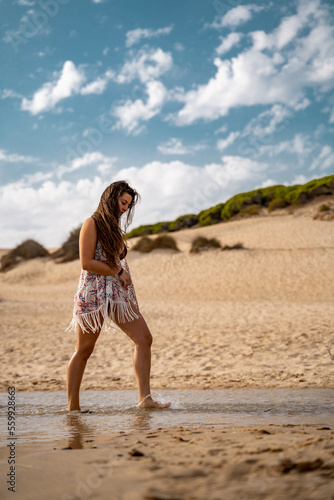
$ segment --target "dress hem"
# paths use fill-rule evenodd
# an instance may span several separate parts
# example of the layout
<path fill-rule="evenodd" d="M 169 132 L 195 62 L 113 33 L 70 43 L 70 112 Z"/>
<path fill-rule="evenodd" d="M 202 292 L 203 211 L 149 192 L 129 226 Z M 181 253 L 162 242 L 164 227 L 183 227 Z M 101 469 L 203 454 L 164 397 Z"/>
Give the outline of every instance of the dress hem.
<path fill-rule="evenodd" d="M 119 302 L 112 300 L 108 300 L 107 302 L 94 311 L 82 314 L 77 314 L 74 312 L 72 320 L 64 332 L 71 331 L 76 331 L 76 326 L 79 325 L 83 333 L 92 332 L 94 334 L 104 329 L 108 332 L 117 332 L 121 330 L 115 322 L 116 316 L 120 324 L 130 321 L 141 318 L 133 309 L 131 302 Z"/>

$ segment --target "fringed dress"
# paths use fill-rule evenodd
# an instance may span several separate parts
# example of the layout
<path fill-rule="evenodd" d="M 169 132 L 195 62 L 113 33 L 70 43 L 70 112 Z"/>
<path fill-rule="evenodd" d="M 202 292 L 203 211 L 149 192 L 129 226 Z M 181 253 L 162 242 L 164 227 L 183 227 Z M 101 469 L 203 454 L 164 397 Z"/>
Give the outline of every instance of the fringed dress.
<path fill-rule="evenodd" d="M 113 275 L 112 276 L 93 273 L 82 269 L 80 275 L 78 287 L 74 297 L 73 319 L 65 331 L 70 331 L 75 330 L 78 323 L 84 333 L 91 330 L 94 334 L 103 327 L 107 332 L 116 331 L 121 331 L 115 322 L 115 319 L 122 323 L 136 319 L 140 317 L 135 311 L 133 305 L 139 310 L 139 308 L 132 280 L 130 284 L 126 289 L 122 285 L 121 278 Z M 124 270 L 128 272 L 131 276 L 126 259 L 127 250 L 125 245 L 124 250 L 119 257 L 118 262 Z M 105 263 L 108 262 L 102 253 L 102 246 L 98 240 L 94 258 Z"/>

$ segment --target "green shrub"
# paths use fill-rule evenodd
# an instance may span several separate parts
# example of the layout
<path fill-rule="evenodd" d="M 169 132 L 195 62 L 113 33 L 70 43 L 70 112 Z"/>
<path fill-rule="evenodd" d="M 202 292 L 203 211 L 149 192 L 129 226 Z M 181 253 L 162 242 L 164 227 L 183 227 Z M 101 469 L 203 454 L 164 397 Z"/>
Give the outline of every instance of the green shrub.
<path fill-rule="evenodd" d="M 251 206 L 255 204 L 260 206 L 260 201 L 262 205 L 265 201 L 265 197 L 264 199 L 261 192 L 257 189 L 252 191 L 238 194 L 226 201 L 221 210 L 220 216 L 221 220 L 225 221 L 231 219 L 235 215 L 241 212 L 240 211 L 244 210 L 249 206 Z"/>
<path fill-rule="evenodd" d="M 161 223 L 157 223 L 151 226 L 152 230 L 152 234 L 157 234 L 159 233 L 168 231 L 169 222 L 159 222 Z"/>
<path fill-rule="evenodd" d="M 205 251 L 207 250 L 221 248 L 221 245 L 219 241 L 215 238 L 207 239 L 208 238 L 201 236 L 197 236 L 192 242 L 191 246 L 190 253 L 197 253 L 201 251 Z"/>
<path fill-rule="evenodd" d="M 141 226 L 128 233 L 128 237 L 141 236 L 148 234 L 156 234 L 162 232 L 170 232 L 179 230 L 197 224 L 200 226 L 206 226 L 229 220 L 238 213 L 251 215 L 255 214 L 255 208 L 250 208 L 254 205 L 258 205 L 259 209 L 264 206 L 271 210 L 274 205 L 269 205 L 276 200 L 284 200 L 285 206 L 302 204 L 320 195 L 327 194 L 329 195 L 334 194 L 334 174 L 320 179 L 315 179 L 303 185 L 286 186 L 282 185 L 276 185 L 247 192 L 237 194 L 225 202 L 201 211 L 198 215 L 192 214 L 181 216 L 174 221 L 165 222 L 149 225 Z M 275 202 L 279 205 L 282 201 Z"/>
<path fill-rule="evenodd" d="M 263 189 L 262 191 L 265 202 L 264 204 L 267 206 L 273 200 L 277 198 L 281 198 L 284 199 L 286 194 L 286 186 L 282 185 L 274 185 Z"/>
<path fill-rule="evenodd" d="M 198 215 L 198 222 L 200 226 L 206 226 L 214 224 L 221 222 L 221 211 L 224 206 L 225 205 L 221 203 L 211 208 L 201 211 Z"/>
<path fill-rule="evenodd" d="M 170 222 L 168 226 L 168 231 L 173 232 L 173 231 L 177 231 L 183 229 L 192 227 L 197 224 L 199 220 L 199 216 L 194 214 L 189 214 L 178 217 L 175 221 Z"/>
<path fill-rule="evenodd" d="M 142 225 L 132 230 L 128 233 L 127 234 L 127 238 L 137 237 L 138 236 L 142 236 L 150 234 L 152 234 L 152 225 Z"/>

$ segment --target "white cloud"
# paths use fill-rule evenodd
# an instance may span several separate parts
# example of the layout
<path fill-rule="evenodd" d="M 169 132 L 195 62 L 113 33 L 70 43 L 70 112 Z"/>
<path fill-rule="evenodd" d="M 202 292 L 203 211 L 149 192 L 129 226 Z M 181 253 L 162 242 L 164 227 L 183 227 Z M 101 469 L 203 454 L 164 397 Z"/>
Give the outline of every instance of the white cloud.
<path fill-rule="evenodd" d="M 235 141 L 238 136 L 239 138 L 240 132 L 236 131 L 238 132 L 231 132 L 226 139 L 221 139 L 217 141 L 217 148 L 219 151 L 223 151 L 225 149 Z"/>
<path fill-rule="evenodd" d="M 333 99 L 329 99 L 328 102 L 328 103 L 321 111 L 324 113 L 329 113 L 329 116 L 328 123 L 334 123 L 334 110 Z M 320 127 L 325 128 L 325 126 L 326 125 L 322 124 L 318 126 L 318 128 Z"/>
<path fill-rule="evenodd" d="M 157 148 L 162 154 L 173 155 L 181 155 L 193 153 L 197 151 L 205 149 L 206 146 L 202 144 L 199 144 L 191 146 L 187 146 L 183 145 L 182 140 L 175 138 L 171 138 L 170 140 L 164 143 L 157 146 Z"/>
<path fill-rule="evenodd" d="M 43 182 L 47 180 L 60 180 L 65 174 L 69 174 L 77 170 L 90 166 L 92 171 L 95 170 L 104 176 L 115 172 L 115 163 L 119 158 L 106 156 L 96 150 L 92 152 L 88 152 L 82 156 L 75 157 L 66 165 L 54 163 L 48 166 L 50 170 L 46 171 L 38 171 L 32 174 L 24 174 L 21 179 L 11 185 L 26 189 Z M 4 153 L 4 150 L 0 150 L 0 161 L 11 162 L 41 163 L 39 159 L 27 156 L 27 157 L 14 154 L 10 155 Z"/>
<path fill-rule="evenodd" d="M 230 60 L 222 60 L 216 56 L 213 62 L 217 69 L 215 74 L 208 82 L 191 89 L 183 95 L 184 106 L 177 114 L 168 118 L 179 126 L 191 124 L 200 119 L 210 121 L 227 115 L 232 107 L 283 104 L 294 110 L 304 109 L 309 103 L 304 94 L 307 88 L 316 87 L 324 93 L 332 88 L 334 79 L 334 27 L 329 24 L 328 6 L 319 4 L 319 0 L 309 0 L 305 2 L 300 0 L 297 7 L 297 14 L 284 19 L 275 31 L 269 34 L 262 32 L 251 33 L 254 45 Z M 296 37 L 303 27 L 303 36 Z"/>
<path fill-rule="evenodd" d="M 20 28 L 15 34 L 21 37 L 25 37 L 30 38 L 30 36 L 25 33 L 25 29 L 22 33 L 22 26 L 27 26 L 29 31 L 32 35 L 31 36 L 40 35 L 42 34 L 47 35 L 51 33 L 51 29 L 48 23 L 49 19 L 50 18 L 46 17 L 46 22 L 42 21 L 42 22 L 35 20 L 35 16 L 38 15 L 39 11 L 33 8 L 25 11 L 20 20 L 19 21 Z M 4 41 L 10 41 L 11 35 L 9 37 L 5 36 Z"/>
<path fill-rule="evenodd" d="M 304 27 L 308 25 L 310 16 L 317 17 L 317 13 L 320 6 L 320 0 L 299 0 L 296 14 L 284 18 L 276 29 L 272 33 L 268 34 L 262 31 L 256 31 L 250 34 L 252 35 L 254 47 L 259 50 L 268 49 L 281 49 L 290 43 Z"/>
<path fill-rule="evenodd" d="M 29 111 L 32 115 L 36 115 L 42 112 L 50 110 L 54 108 L 58 102 L 74 94 L 78 93 L 82 84 L 85 80 L 85 76 L 83 72 L 77 69 L 73 62 L 68 60 L 64 64 L 60 76 L 57 75 L 55 81 L 46 83 L 36 92 L 31 100 L 24 98 L 21 104 L 21 109 Z"/>
<path fill-rule="evenodd" d="M 146 83 L 146 87 L 147 99 L 145 103 L 142 99 L 137 99 L 133 102 L 130 98 L 121 104 L 116 106 L 112 113 L 118 120 L 115 126 L 118 129 L 126 129 L 128 133 L 133 132 L 137 129 L 138 133 L 138 127 L 141 121 L 148 121 L 160 112 L 163 105 L 166 102 L 168 95 L 166 88 L 161 82 L 152 80 Z"/>
<path fill-rule="evenodd" d="M 258 12 L 262 11 L 265 7 L 261 7 L 254 4 L 244 5 L 245 6 L 239 5 L 229 10 L 225 15 L 221 17 L 217 17 L 211 25 L 206 25 L 206 27 L 211 27 L 217 29 L 227 27 L 235 27 L 245 23 L 252 18 L 252 12 Z"/>
<path fill-rule="evenodd" d="M 292 185 L 302 185 L 313 179 L 307 177 L 302 174 L 299 174 L 293 178 L 291 186 Z"/>
<path fill-rule="evenodd" d="M 269 157 L 273 157 L 285 152 L 292 154 L 296 154 L 298 157 L 300 162 L 303 162 L 310 153 L 315 147 L 310 144 L 309 137 L 299 133 L 294 136 L 293 140 L 282 141 L 276 144 L 272 145 L 263 145 L 259 147 L 256 157 L 262 156 L 265 154 L 269 156 Z"/>
<path fill-rule="evenodd" d="M 181 51 L 185 50 L 185 48 L 183 44 L 179 42 L 175 42 L 174 44 L 174 48 L 175 50 L 180 52 Z"/>
<path fill-rule="evenodd" d="M 334 165 L 334 152 L 332 147 L 328 145 L 324 145 L 321 150 L 321 151 L 318 156 L 314 159 L 309 170 L 312 171 L 316 169 L 318 169 L 322 171 L 333 167 Z"/>
<path fill-rule="evenodd" d="M 235 45 L 240 41 L 243 35 L 242 33 L 238 33 L 234 32 L 229 34 L 225 37 L 220 37 L 221 43 L 216 49 L 216 54 L 221 55 L 227 52 Z"/>
<path fill-rule="evenodd" d="M 24 97 L 23 95 L 16 92 L 10 89 L 3 89 L 1 97 L 1 99 L 5 99 L 10 97 L 14 98 L 18 98 L 23 99 Z"/>
<path fill-rule="evenodd" d="M 33 163 L 39 161 L 39 159 L 31 156 L 27 156 L 21 155 L 15 153 L 11 153 L 11 154 L 7 153 L 5 149 L 0 149 L 0 162 L 19 163 L 21 162 L 26 163 Z"/>
<path fill-rule="evenodd" d="M 12 247 L 31 237 L 47 247 L 53 247 L 58 246 L 68 237 L 69 231 L 92 214 L 96 207 L 103 190 L 107 183 L 98 177 L 91 181 L 85 179 L 72 183 L 64 181 L 57 183 L 50 181 L 46 181 L 36 188 L 25 186 L 16 183 L 0 187 L 0 209 L 3 216 L 0 221 L 3 238 L 1 242 L 2 248 Z"/>
<path fill-rule="evenodd" d="M 109 80 L 113 80 L 115 78 L 115 74 L 114 71 L 110 70 L 106 72 L 104 76 L 100 77 L 99 77 L 94 81 L 88 84 L 80 90 L 81 95 L 85 95 L 93 93 L 98 94 L 102 94 L 105 90 L 107 86 Z"/>
<path fill-rule="evenodd" d="M 272 186 L 279 184 L 276 180 L 272 179 L 268 178 L 270 179 L 267 179 L 259 185 L 259 188 L 264 188 Z"/>
<path fill-rule="evenodd" d="M 69 165 L 59 165 L 55 170 L 55 174 L 58 178 L 62 178 L 64 174 L 67 174 L 77 170 L 91 165 L 96 167 L 100 173 L 104 173 L 109 171 L 118 157 L 108 157 L 97 151 L 88 152 L 81 157 L 74 158 Z"/>
<path fill-rule="evenodd" d="M 219 133 L 223 133 L 227 131 L 228 128 L 226 124 L 223 125 L 217 129 L 214 133 L 215 135 Z"/>
<path fill-rule="evenodd" d="M 329 119 L 329 123 L 334 123 L 334 106 L 333 109 L 332 108 L 331 113 Z"/>
<path fill-rule="evenodd" d="M 191 90 L 185 94 L 183 98 L 185 105 L 177 114 L 174 120 L 177 125 L 188 125 L 199 119 L 210 121 L 226 115 L 231 108 L 243 105 L 248 106 L 259 104 L 270 104 L 277 101 L 284 101 L 292 94 L 290 81 L 282 81 L 275 65 L 267 55 L 249 50 L 247 54 L 241 54 L 231 60 L 222 61 L 218 58 L 214 58 L 214 64 L 217 68 L 217 73 L 207 84 L 199 85 L 196 90 Z"/>
<path fill-rule="evenodd" d="M 290 110 L 285 106 L 280 104 L 274 104 L 271 108 L 261 113 L 250 121 L 246 126 L 242 134 L 244 136 L 251 135 L 263 137 L 277 132 L 281 131 L 288 126 L 290 122 L 289 118 L 292 114 Z"/>
<path fill-rule="evenodd" d="M 63 112 L 63 108 L 54 109 L 59 102 L 74 95 L 79 94 L 83 95 L 92 94 L 100 94 L 104 92 L 109 80 L 115 80 L 115 72 L 111 70 L 107 70 L 104 75 L 100 76 L 95 80 L 83 86 L 86 81 L 86 76 L 82 68 L 77 68 L 73 62 L 69 60 L 64 63 L 61 72 L 54 72 L 54 80 L 50 82 L 46 82 L 40 89 L 35 92 L 31 100 L 23 97 L 20 109 L 28 111 L 33 115 L 52 110 L 59 113 Z M 19 95 L 7 89 L 3 93 L 2 98 L 11 97 L 18 97 Z"/>
<path fill-rule="evenodd" d="M 150 38 L 157 37 L 161 35 L 168 35 L 172 30 L 174 26 L 167 26 L 169 27 L 160 28 L 156 30 L 150 29 L 146 29 L 138 28 L 134 30 L 128 31 L 126 34 L 126 47 L 130 47 L 140 42 L 143 38 L 145 39 Z"/>
<path fill-rule="evenodd" d="M 128 83 L 137 77 L 143 84 L 150 80 L 156 79 L 172 68 L 173 62 L 171 54 L 163 51 L 162 49 L 158 48 L 159 49 L 140 50 L 132 60 L 128 61 L 124 64 L 122 69 L 115 79 L 119 83 Z"/>
<path fill-rule="evenodd" d="M 222 158 L 222 165 L 213 164 L 208 166 L 207 169 L 211 174 L 215 174 L 217 179 L 224 174 L 225 178 L 224 185 L 227 185 L 233 181 L 239 182 L 251 179 L 258 179 L 261 177 L 261 173 L 268 169 L 268 163 L 262 163 L 245 157 L 239 156 L 224 155 Z"/>

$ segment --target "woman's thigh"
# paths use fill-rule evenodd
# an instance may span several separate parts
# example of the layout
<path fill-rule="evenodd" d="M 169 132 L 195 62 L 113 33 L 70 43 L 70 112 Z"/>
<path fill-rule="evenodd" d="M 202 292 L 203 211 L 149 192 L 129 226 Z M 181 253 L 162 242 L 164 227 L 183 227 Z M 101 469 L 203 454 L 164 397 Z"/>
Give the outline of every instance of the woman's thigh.
<path fill-rule="evenodd" d="M 114 321 L 119 328 L 134 342 L 139 345 L 151 345 L 152 341 L 152 336 L 145 320 L 138 309 L 134 305 L 133 308 L 134 310 L 139 317 L 139 318 L 131 321 L 119 322 L 116 317 Z"/>

